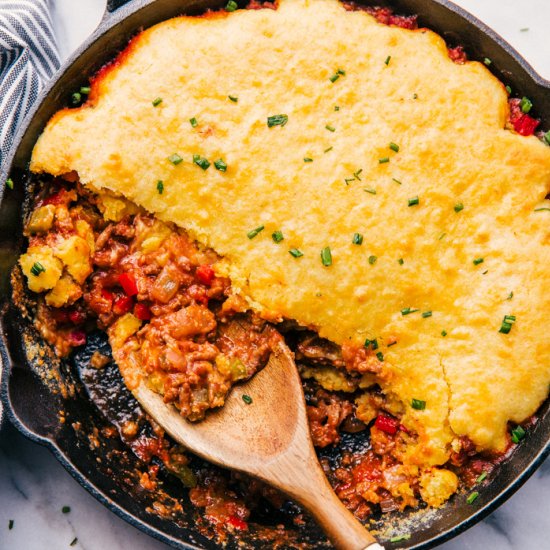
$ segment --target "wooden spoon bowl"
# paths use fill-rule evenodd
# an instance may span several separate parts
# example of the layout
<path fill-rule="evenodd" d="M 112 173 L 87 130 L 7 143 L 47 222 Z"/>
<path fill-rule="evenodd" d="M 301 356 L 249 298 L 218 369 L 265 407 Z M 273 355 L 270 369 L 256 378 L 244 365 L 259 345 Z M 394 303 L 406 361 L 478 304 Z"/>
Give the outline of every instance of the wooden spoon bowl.
<path fill-rule="evenodd" d="M 318 461 L 309 433 L 303 389 L 291 351 L 282 342 L 273 353 L 264 369 L 244 384 L 234 387 L 222 408 L 209 412 L 205 419 L 196 423 L 189 422 L 171 405 L 165 404 L 162 397 L 142 384 L 132 393 L 149 415 L 176 441 L 194 453 L 215 464 L 249 474 L 284 492 L 309 510 L 337 548 L 344 550 L 383 550 L 373 537 L 344 506 L 332 490 Z"/>

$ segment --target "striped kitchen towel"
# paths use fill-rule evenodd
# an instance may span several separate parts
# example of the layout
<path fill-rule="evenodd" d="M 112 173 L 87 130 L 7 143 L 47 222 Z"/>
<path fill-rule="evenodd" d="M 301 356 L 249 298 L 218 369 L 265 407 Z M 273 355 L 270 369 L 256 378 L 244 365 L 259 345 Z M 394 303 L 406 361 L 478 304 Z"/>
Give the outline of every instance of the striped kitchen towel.
<path fill-rule="evenodd" d="M 0 0 L 0 164 L 4 161 L 17 129 L 34 102 L 46 81 L 50 78 L 60 65 L 50 12 L 52 0 Z"/>
<path fill-rule="evenodd" d="M 50 0 L 0 0 L 0 168 L 6 157 L 17 129 L 34 102 L 45 83 L 60 66 L 50 13 Z M 0 426 L 2 422 L 2 406 L 0 402 Z"/>

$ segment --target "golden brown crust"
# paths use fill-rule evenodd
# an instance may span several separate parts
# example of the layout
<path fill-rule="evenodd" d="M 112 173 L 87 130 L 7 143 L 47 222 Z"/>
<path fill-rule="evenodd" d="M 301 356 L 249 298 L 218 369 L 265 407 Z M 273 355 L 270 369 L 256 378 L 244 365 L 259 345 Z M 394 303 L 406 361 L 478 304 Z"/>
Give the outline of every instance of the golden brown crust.
<path fill-rule="evenodd" d="M 84 185 L 117 191 L 165 220 L 175 221 L 225 258 L 225 271 L 245 299 L 270 318 L 291 318 L 339 344 L 378 338 L 384 358 L 379 376 L 385 392 L 405 405 L 404 425 L 419 433 L 419 444 L 410 448 L 411 463 L 438 465 L 446 462 L 455 436 L 467 435 L 481 448 L 504 449 L 508 420 L 519 422 L 533 413 L 548 393 L 550 352 L 545 332 L 549 260 L 547 217 L 533 210 L 542 204 L 550 184 L 550 150 L 535 138 L 524 138 L 505 129 L 509 106 L 503 86 L 480 63 L 453 64 L 442 39 L 426 29 L 412 31 L 379 25 L 366 13 L 345 11 L 335 0 L 283 1 L 277 11 L 236 12 L 229 17 L 175 18 L 141 33 L 122 56 L 93 83 L 92 106 L 62 111 L 52 119 L 35 148 L 31 169 L 56 174 L 77 170 Z M 227 161 L 227 171 L 203 170 L 191 161 L 194 154 Z M 284 113 L 290 118 L 285 126 L 267 127 L 266 117 Z M 498 333 L 505 314 L 518 318 L 509 334 Z M 334 263 L 323 267 L 319 253 L 330 245 Z M 276 245 L 270 236 L 274 230 L 282 230 L 286 240 Z M 365 234 L 362 247 L 350 243 L 354 231 Z M 411 408 L 413 398 L 427 402 L 425 411 Z M 246 233 L 261 224 L 266 228 L 252 240 Z M 177 167 L 166 159 L 176 152 L 184 159 Z M 331 83 L 330 78 L 339 67 L 347 73 Z M 305 256 L 292 258 L 288 248 L 299 248 Z M 156 180 L 164 181 L 164 194 L 157 193 Z M 155 96 L 164 98 L 158 108 L 150 105 Z M 195 129 L 187 122 L 193 116 L 200 122 Z M 409 199 L 419 196 L 419 205 L 408 206 Z M 389 149 L 389 142 L 399 143 L 399 152 Z"/>

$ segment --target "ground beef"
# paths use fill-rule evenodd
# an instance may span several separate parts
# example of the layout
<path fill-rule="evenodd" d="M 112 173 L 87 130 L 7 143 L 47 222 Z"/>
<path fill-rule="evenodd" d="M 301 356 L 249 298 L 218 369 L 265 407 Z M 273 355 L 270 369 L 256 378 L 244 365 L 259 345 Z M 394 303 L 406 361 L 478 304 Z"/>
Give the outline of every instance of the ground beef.
<path fill-rule="evenodd" d="M 312 439 L 315 446 L 321 448 L 337 443 L 340 439 L 339 428 L 346 418 L 351 415 L 353 408 L 351 403 L 337 394 L 327 392 L 321 389 L 317 389 L 313 396 L 308 399 L 307 413 Z"/>
<path fill-rule="evenodd" d="M 328 340 L 319 337 L 316 333 L 307 332 L 300 334 L 295 348 L 297 361 L 304 360 L 313 365 L 327 365 L 339 368 L 344 366 L 344 362 L 341 348 Z"/>
<path fill-rule="evenodd" d="M 117 221 L 105 221 L 99 210 L 101 203 L 82 188 L 69 190 L 67 183 L 56 179 L 50 192 L 37 204 L 37 209 L 49 205 L 54 210 L 42 213 L 41 217 L 48 220 L 48 224 L 35 225 L 41 229 L 30 235 L 31 246 L 54 248 L 60 240 L 79 235 L 87 239 L 91 274 L 80 285 L 71 279 L 71 295 L 64 293 L 66 305 L 60 308 L 47 305 L 40 297 L 35 322 L 45 339 L 54 345 L 60 356 L 66 356 L 73 348 L 86 342 L 85 328 L 95 325 L 107 331 L 130 313 L 142 323 L 141 330 L 128 343 L 111 341 L 115 349 L 123 344 L 138 349 L 138 363 L 154 388 L 164 396 L 165 402 L 175 404 L 184 416 L 194 420 L 202 418 L 208 408 L 222 406 L 232 385 L 239 380 L 247 379 L 264 366 L 280 337 L 276 329 L 250 312 L 235 312 L 232 307 L 238 300 L 227 300 L 232 296 L 229 281 L 216 275 L 214 267 L 218 259 L 212 251 L 202 250 L 182 231 L 158 221 L 152 216 L 136 211 L 135 207 L 127 206 L 128 214 Z M 135 354 L 118 353 L 118 361 L 122 371 Z"/>
<path fill-rule="evenodd" d="M 376 6 L 365 6 L 354 1 L 346 0 L 343 3 L 346 9 L 350 11 L 365 11 L 374 17 L 379 23 L 398 27 L 406 29 L 418 29 L 418 24 L 417 22 L 418 16 L 414 15 L 410 16 L 398 15 L 394 14 L 392 8 Z"/>

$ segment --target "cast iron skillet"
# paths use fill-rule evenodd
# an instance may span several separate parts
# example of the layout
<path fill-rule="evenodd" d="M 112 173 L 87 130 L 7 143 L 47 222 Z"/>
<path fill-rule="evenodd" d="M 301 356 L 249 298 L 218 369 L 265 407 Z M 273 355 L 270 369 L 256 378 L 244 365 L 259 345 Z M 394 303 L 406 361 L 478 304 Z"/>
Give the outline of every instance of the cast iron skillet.
<path fill-rule="evenodd" d="M 118 438 L 107 437 L 104 428 L 140 414 L 135 402 L 121 384 L 114 365 L 108 365 L 100 377 L 86 368 L 90 354 L 97 348 L 108 354 L 108 346 L 103 336 L 96 334 L 70 363 L 59 363 L 43 346 L 31 325 L 12 304 L 9 274 L 23 248 L 22 219 L 30 197 L 28 164 L 33 146 L 49 118 L 67 103 L 68 97 L 104 64 L 112 59 L 138 30 L 183 13 L 192 14 L 224 5 L 218 0 L 109 0 L 105 17 L 93 36 L 66 62 L 41 95 L 17 136 L 11 151 L 0 171 L 0 181 L 4 181 L 9 173 L 15 183 L 15 189 L 0 196 L 0 262 L 2 278 L 0 288 L 0 353 L 3 365 L 1 394 L 7 418 L 27 437 L 48 447 L 69 472 L 91 493 L 110 509 L 133 525 L 176 548 L 218 548 L 210 539 L 211 531 L 199 529 L 203 522 L 198 512 L 192 509 L 180 483 L 164 475 L 162 488 L 152 493 L 141 490 L 136 478 L 142 465 Z M 539 421 L 511 458 L 501 466 L 494 480 L 483 488 L 475 506 L 466 505 L 464 495 L 457 495 L 442 510 L 398 517 L 395 525 L 377 524 L 390 535 L 400 529 L 412 533 L 410 540 L 397 546 L 419 549 L 431 548 L 456 535 L 482 519 L 503 502 L 525 482 L 550 452 L 550 403 L 548 399 L 537 414 Z M 446 0 L 378 0 L 366 3 L 392 6 L 398 14 L 419 14 L 419 24 L 435 30 L 452 45 L 463 44 L 471 59 L 492 59 L 491 69 L 503 82 L 532 99 L 543 128 L 550 128 L 550 82 L 544 80 L 501 38 L 474 17 Z M 285 520 L 276 510 L 259 507 L 249 532 L 228 539 L 228 547 L 264 548 L 276 540 L 283 541 L 283 547 L 293 547 L 300 542 L 316 548 L 328 547 L 326 540 L 311 521 L 299 529 L 286 519 L 287 540 L 275 526 Z M 172 517 L 146 512 L 160 502 L 169 507 L 175 500 L 182 502 L 183 510 L 172 509 Z M 343 442 L 350 447 L 366 445 L 369 441 L 355 439 Z M 287 505 L 287 513 L 296 512 L 291 505 Z M 395 545 L 381 538 L 389 549 Z"/>

